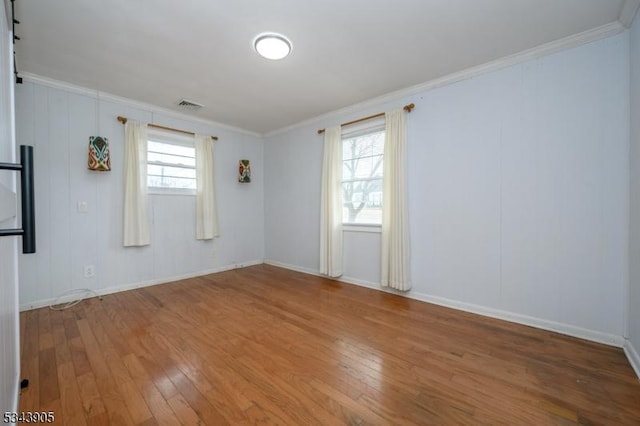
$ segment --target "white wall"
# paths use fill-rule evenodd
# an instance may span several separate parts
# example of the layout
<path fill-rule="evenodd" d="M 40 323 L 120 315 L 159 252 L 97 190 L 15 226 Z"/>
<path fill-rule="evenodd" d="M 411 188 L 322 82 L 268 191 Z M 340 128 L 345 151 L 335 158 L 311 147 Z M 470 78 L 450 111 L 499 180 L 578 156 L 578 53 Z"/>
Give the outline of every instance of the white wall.
<path fill-rule="evenodd" d="M 189 121 L 153 111 L 137 104 L 102 99 L 78 89 L 68 90 L 39 82 L 26 80 L 16 91 L 17 143 L 34 145 L 37 243 L 37 254 L 20 256 L 20 304 L 22 308 L 45 305 L 69 289 L 87 288 L 104 292 L 232 267 L 236 265 L 262 261 L 264 248 L 263 193 L 263 143 L 261 138 L 198 121 Z M 151 245 L 143 248 L 122 248 L 123 196 L 123 150 L 124 126 L 115 119 L 119 114 L 129 118 L 219 136 L 214 148 L 220 237 L 213 241 L 196 241 L 195 236 L 195 198 L 191 196 L 150 195 Z M 86 169 L 88 137 L 99 133 L 110 141 L 112 172 L 92 172 Z M 236 178 L 238 159 L 251 159 L 253 183 L 240 185 Z M 84 278 L 84 265 L 95 265 L 95 278 Z M 77 206 L 78 201 L 87 201 L 89 213 L 78 213 Z"/>
<path fill-rule="evenodd" d="M 624 329 L 624 309 L 628 276 L 629 153 L 629 37 L 626 33 L 583 46 L 354 113 L 330 118 L 267 138 L 265 153 L 265 255 L 266 261 L 312 272 L 318 271 L 320 177 L 323 137 L 316 135 L 316 129 L 415 102 L 416 108 L 408 117 L 408 170 L 413 289 L 409 296 L 620 345 Z M 378 287 L 379 234 L 346 233 L 345 238 L 345 280 Z"/>
<path fill-rule="evenodd" d="M 17 409 L 18 387 L 20 367 L 19 361 L 18 277 L 17 272 L 17 254 L 19 237 L 0 237 L 0 414 Z M 7 24 L 7 18 L 5 14 L 5 2 L 0 2 L 0 162 L 14 163 L 19 161 L 15 156 L 13 133 L 13 75 L 11 46 L 12 42 L 12 36 Z M 15 193 L 17 173 L 8 171 L 0 171 L 0 183 L 5 189 L 5 196 L 1 200 L 3 213 L 9 210 L 6 204 L 14 204 L 14 197 L 8 193 Z M 0 229 L 12 229 L 18 227 L 14 208 L 13 213 L 3 214 L 0 218 Z"/>
<path fill-rule="evenodd" d="M 631 71 L 631 151 L 630 160 L 631 169 L 630 214 L 630 283 L 628 303 L 629 314 L 628 319 L 628 341 L 625 349 L 639 377 L 640 377 L 640 21 L 637 17 L 630 33 Z"/>

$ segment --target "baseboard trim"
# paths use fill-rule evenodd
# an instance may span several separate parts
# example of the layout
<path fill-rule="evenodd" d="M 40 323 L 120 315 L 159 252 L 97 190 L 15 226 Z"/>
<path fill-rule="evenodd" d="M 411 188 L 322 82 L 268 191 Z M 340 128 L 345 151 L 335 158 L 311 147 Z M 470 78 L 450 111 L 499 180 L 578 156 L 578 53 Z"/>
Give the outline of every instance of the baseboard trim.
<path fill-rule="evenodd" d="M 322 276 L 319 271 L 308 268 L 302 267 L 297 266 L 269 259 L 265 259 L 263 263 L 265 264 L 290 270 L 316 276 Z"/>
<path fill-rule="evenodd" d="M 627 339 L 624 343 L 624 351 L 627 357 L 639 380 L 640 380 L 640 355 L 633 345 L 631 341 Z"/>
<path fill-rule="evenodd" d="M 407 293 L 399 292 L 391 289 L 383 288 L 378 284 L 346 276 L 343 276 L 335 280 L 342 282 L 372 289 L 450 308 L 533 327 L 607 345 L 621 348 L 626 345 L 623 337 L 571 325 L 487 307 L 411 291 Z M 263 263 L 317 276 L 322 276 L 317 271 L 267 259 Z"/>
<path fill-rule="evenodd" d="M 497 309 L 487 307 L 419 293 L 414 293 L 410 297 L 430 303 L 498 319 L 533 327 L 603 344 L 620 348 L 623 347 L 624 339 L 620 336 L 593 330 L 583 328 L 567 324 Z"/>
<path fill-rule="evenodd" d="M 93 291 L 100 296 L 151 286 L 207 275 L 256 265 L 262 264 L 263 260 L 256 260 L 227 265 L 211 269 L 194 272 L 185 274 L 139 282 L 120 285 L 98 289 L 89 289 L 89 291 Z M 20 311 L 26 311 L 49 306 L 54 303 L 66 303 L 75 301 L 79 298 L 77 293 L 64 297 L 59 297 L 41 300 L 20 305 Z"/>

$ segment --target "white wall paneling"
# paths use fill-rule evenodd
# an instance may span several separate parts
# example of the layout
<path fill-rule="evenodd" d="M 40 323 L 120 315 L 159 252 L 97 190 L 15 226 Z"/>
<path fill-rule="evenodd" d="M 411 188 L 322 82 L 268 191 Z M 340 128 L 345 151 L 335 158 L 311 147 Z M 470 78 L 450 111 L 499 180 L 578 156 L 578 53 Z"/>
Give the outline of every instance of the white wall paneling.
<path fill-rule="evenodd" d="M 28 81 L 17 89 L 16 100 L 18 142 L 35 145 L 35 176 L 38 254 L 20 257 L 20 303 L 22 308 L 45 305 L 66 291 L 84 288 L 105 292 L 210 272 L 262 260 L 264 247 L 263 194 L 263 142 L 258 137 L 210 125 L 144 109 L 135 104 L 101 99 L 97 96 Z M 122 248 L 123 162 L 124 128 L 116 119 L 119 114 L 130 118 L 220 136 L 214 147 L 218 205 L 221 235 L 213 241 L 196 241 L 195 236 L 195 200 L 193 196 L 169 195 L 150 195 L 151 246 L 138 248 Z M 93 172 L 86 169 L 88 137 L 99 133 L 110 141 L 112 172 Z M 240 185 L 237 181 L 237 165 L 240 158 L 251 159 L 253 183 Z M 84 278 L 85 265 L 95 266 L 95 277 Z M 87 203 L 88 210 L 85 214 L 77 210 L 80 201 Z"/>
<path fill-rule="evenodd" d="M 629 37 L 626 33 L 568 50 L 342 116 L 327 118 L 265 138 L 265 257 L 269 262 L 309 271 L 318 271 L 318 219 L 322 139 L 314 130 L 414 102 L 417 108 L 408 116 L 408 173 L 413 289 L 408 296 L 547 328 L 622 346 L 628 263 Z M 345 233 L 345 281 L 377 287 L 379 242 L 374 234 Z"/>
<path fill-rule="evenodd" d="M 628 314 L 627 340 L 625 350 L 640 378 L 640 234 L 640 23 L 637 18 L 630 32 L 631 84 L 630 92 L 631 96 L 631 134 L 630 165 L 631 171 L 630 186 L 630 246 Z"/>
<path fill-rule="evenodd" d="M 319 270 L 320 198 L 321 166 L 323 151 L 323 138 L 308 126 L 267 139 L 265 147 L 265 252 L 270 260 L 279 261 L 315 271 Z"/>

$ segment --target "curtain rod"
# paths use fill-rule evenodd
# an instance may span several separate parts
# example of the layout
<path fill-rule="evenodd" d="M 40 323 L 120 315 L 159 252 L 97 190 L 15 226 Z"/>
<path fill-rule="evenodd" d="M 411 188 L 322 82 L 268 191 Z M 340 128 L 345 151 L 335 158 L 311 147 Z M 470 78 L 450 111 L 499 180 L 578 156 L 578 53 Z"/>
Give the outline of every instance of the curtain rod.
<path fill-rule="evenodd" d="M 190 131 L 183 130 L 155 124 L 148 123 L 147 126 L 150 127 L 166 130 L 181 133 L 190 135 L 195 136 L 195 133 Z M 123 124 L 123 125 L 127 123 L 128 119 L 127 118 L 122 116 L 117 116 L 117 120 Z M 218 136 L 211 136 L 212 141 L 213 140 L 218 140 Z"/>
<path fill-rule="evenodd" d="M 362 118 L 347 122 L 340 125 L 342 127 L 354 124 L 372 119 L 384 116 L 385 114 L 384 112 Z M 410 113 L 415 107 L 415 103 L 410 103 L 412 104 L 405 105 L 402 109 L 408 113 Z M 325 132 L 325 128 L 317 130 L 317 134 L 321 134 Z"/>

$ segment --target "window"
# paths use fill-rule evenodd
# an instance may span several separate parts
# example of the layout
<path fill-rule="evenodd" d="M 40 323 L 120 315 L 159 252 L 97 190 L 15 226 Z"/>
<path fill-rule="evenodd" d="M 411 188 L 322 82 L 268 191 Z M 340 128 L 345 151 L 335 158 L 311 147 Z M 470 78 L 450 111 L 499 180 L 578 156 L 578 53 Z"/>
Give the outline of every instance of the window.
<path fill-rule="evenodd" d="M 179 136 L 160 133 L 150 132 L 147 151 L 147 187 L 155 192 L 178 192 L 195 194 L 196 185 L 195 152 L 193 138 L 183 138 Z"/>
<path fill-rule="evenodd" d="M 343 162 L 342 175 L 343 205 L 343 224 L 357 224 L 378 225 L 382 224 L 382 187 L 384 142 L 385 136 L 384 123 L 369 125 L 365 129 L 355 130 L 343 134 L 342 141 L 343 150 L 342 155 Z"/>

